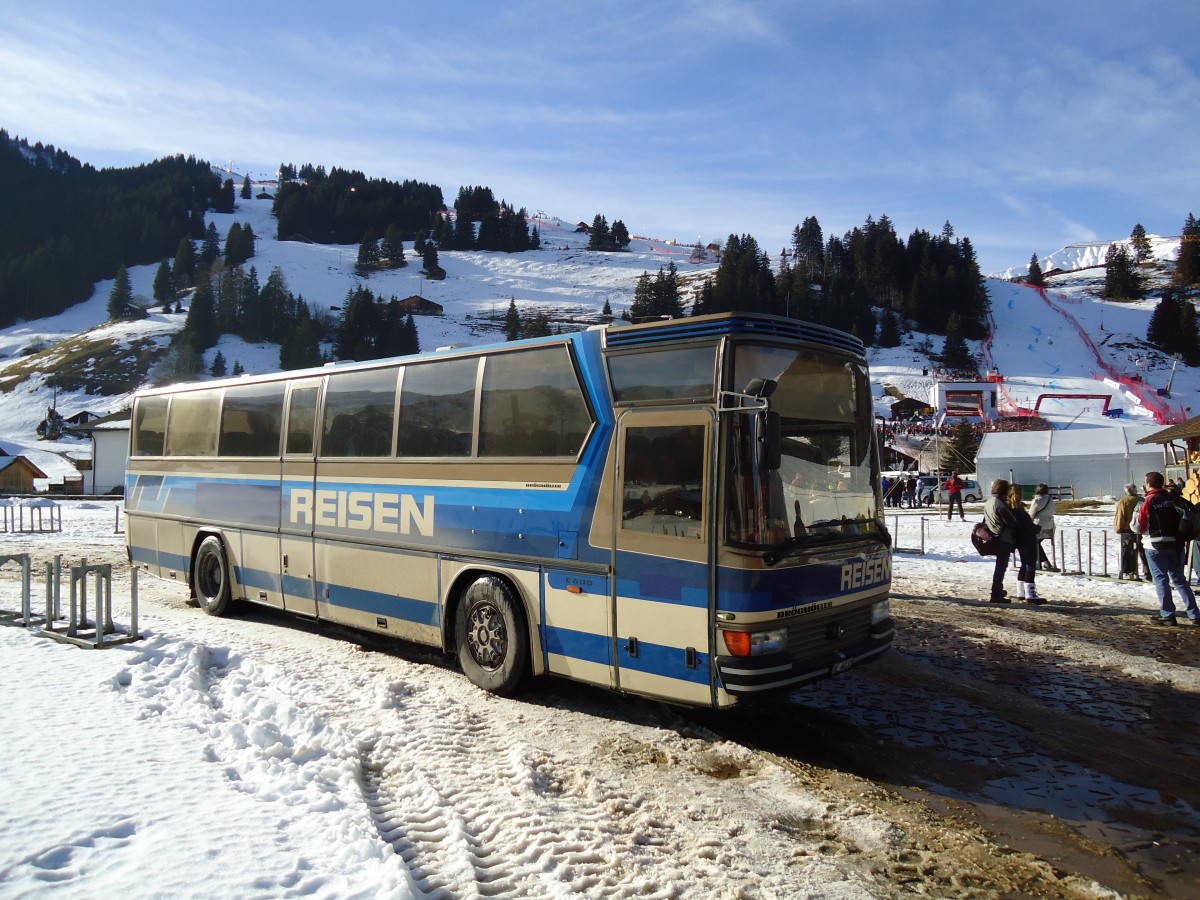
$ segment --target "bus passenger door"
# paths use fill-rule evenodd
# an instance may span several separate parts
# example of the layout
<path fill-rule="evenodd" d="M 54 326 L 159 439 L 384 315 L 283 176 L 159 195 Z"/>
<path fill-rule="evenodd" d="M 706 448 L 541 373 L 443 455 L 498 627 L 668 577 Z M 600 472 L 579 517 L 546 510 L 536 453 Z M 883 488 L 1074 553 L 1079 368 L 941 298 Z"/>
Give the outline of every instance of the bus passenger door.
<path fill-rule="evenodd" d="M 315 617 L 317 613 L 315 590 L 312 506 L 315 487 L 316 414 L 321 379 L 317 378 L 292 383 L 288 395 L 284 453 L 281 466 L 281 500 L 279 565 L 285 609 Z"/>
<path fill-rule="evenodd" d="M 615 538 L 613 593 L 614 652 L 619 689 L 697 704 L 712 703 L 710 581 L 713 550 L 711 445 L 715 428 L 714 415 L 708 410 L 665 411 L 643 410 L 625 412 L 618 421 L 619 458 L 614 495 Z"/>

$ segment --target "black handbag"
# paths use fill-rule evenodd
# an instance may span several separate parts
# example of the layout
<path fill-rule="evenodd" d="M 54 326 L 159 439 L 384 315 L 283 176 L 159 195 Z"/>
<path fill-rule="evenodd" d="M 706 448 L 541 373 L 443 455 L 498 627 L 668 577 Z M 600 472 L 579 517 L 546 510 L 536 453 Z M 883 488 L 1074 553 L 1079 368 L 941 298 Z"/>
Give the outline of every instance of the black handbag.
<path fill-rule="evenodd" d="M 998 551 L 998 536 L 990 531 L 985 522 L 981 521 L 974 525 L 971 532 L 971 540 L 979 554 L 985 556 L 996 555 Z"/>

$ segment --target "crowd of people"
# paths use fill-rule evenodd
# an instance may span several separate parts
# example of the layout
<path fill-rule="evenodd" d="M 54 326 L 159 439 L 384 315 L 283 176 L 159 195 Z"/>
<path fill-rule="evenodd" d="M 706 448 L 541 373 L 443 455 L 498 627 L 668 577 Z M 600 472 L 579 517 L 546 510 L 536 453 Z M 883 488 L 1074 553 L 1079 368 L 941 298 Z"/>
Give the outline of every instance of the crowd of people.
<path fill-rule="evenodd" d="M 881 484 L 885 508 L 916 508 L 924 504 L 919 492 L 920 484 L 919 478 L 914 474 L 903 476 L 884 476 Z"/>
<path fill-rule="evenodd" d="M 1139 495 L 1137 484 L 1125 484 L 1124 494 L 1116 503 L 1113 526 L 1120 539 L 1119 580 L 1153 580 L 1160 608 L 1154 622 L 1171 627 L 1180 623 L 1174 595 L 1182 602 L 1188 623 L 1200 627 L 1200 609 L 1185 569 L 1190 555 L 1192 571 L 1200 570 L 1200 538 L 1189 533 L 1187 525 L 1193 511 L 1200 506 L 1200 469 L 1196 469 L 1186 483 L 1167 480 L 1160 471 L 1145 474 L 1145 495 Z M 1046 555 L 1041 541 L 1053 540 L 1055 505 L 1046 484 L 1039 484 L 1027 509 L 1021 485 L 998 479 L 991 484 L 991 495 L 984 505 L 984 523 L 995 539 L 995 565 L 991 583 L 990 603 L 1011 603 L 1003 582 L 1014 553 L 1017 558 L 1018 599 L 1037 605 L 1045 602 L 1036 588 L 1037 571 L 1057 571 Z"/>
<path fill-rule="evenodd" d="M 881 446 L 889 444 L 894 436 L 929 438 L 939 435 L 943 437 L 949 437 L 954 426 L 929 424 L 924 422 L 884 421 L 877 424 L 877 433 Z M 973 423 L 972 428 L 978 428 L 980 423 Z"/>
<path fill-rule="evenodd" d="M 877 421 L 876 428 L 880 447 L 892 445 L 894 437 L 931 439 L 936 436 L 947 438 L 962 424 L 968 425 L 977 440 L 989 433 L 1021 431 L 1042 431 L 1051 427 L 1047 420 L 1037 415 L 1007 416 L 987 421 L 955 417 L 952 422 L 948 417 L 939 425 L 927 420 L 906 421 L 902 420 Z"/>

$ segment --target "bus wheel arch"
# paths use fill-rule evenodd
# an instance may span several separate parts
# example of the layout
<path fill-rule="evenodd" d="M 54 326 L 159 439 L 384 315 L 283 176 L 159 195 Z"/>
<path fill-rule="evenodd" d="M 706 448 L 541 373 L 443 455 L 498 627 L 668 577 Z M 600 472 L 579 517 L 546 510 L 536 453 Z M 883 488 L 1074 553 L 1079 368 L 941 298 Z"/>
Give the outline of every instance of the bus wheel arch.
<path fill-rule="evenodd" d="M 476 570 L 462 573 L 451 592 L 454 602 L 451 612 L 452 646 L 462 671 L 473 684 L 492 693 L 507 695 L 516 692 L 531 672 L 531 644 L 527 614 L 518 589 L 509 579 L 492 572 Z"/>
<path fill-rule="evenodd" d="M 193 548 L 189 576 L 189 582 L 193 596 L 202 610 L 211 615 L 220 617 L 227 614 L 233 601 L 232 569 L 229 563 L 229 556 L 223 539 L 218 532 L 198 532 Z"/>

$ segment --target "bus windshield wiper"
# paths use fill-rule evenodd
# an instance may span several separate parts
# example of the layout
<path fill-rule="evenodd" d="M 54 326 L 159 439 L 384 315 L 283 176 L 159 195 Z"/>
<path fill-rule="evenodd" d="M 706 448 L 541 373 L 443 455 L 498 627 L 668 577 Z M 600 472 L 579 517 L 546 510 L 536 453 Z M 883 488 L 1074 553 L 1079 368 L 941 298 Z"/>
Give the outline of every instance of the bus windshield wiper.
<path fill-rule="evenodd" d="M 764 553 L 762 559 L 767 566 L 773 566 L 796 551 L 812 541 L 813 536 L 810 532 L 787 539 Z"/>
<path fill-rule="evenodd" d="M 776 545 L 764 553 L 762 559 L 765 564 L 772 567 L 807 545 L 836 537 L 838 531 L 846 524 L 839 520 L 830 520 L 809 525 L 805 533 L 788 539 Z M 890 548 L 893 541 L 890 533 L 883 524 L 879 523 L 873 533 L 862 537 L 871 537 Z"/>

